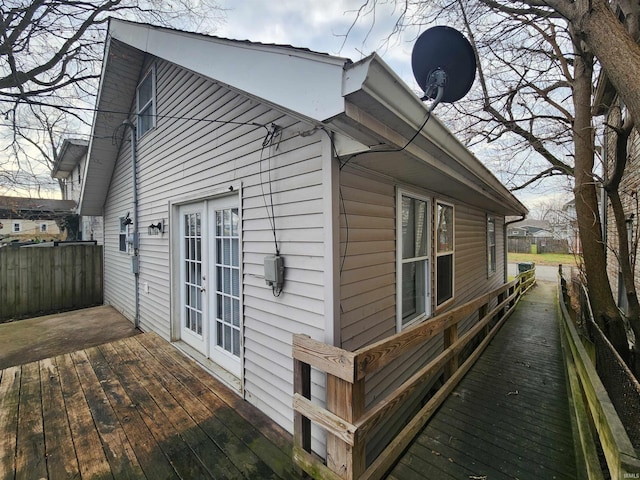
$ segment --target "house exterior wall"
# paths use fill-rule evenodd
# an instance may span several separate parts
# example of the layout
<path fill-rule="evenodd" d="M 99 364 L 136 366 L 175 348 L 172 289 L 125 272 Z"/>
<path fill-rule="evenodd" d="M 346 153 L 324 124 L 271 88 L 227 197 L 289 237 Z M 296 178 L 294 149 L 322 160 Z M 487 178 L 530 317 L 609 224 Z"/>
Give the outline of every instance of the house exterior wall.
<path fill-rule="evenodd" d="M 171 63 L 157 60 L 155 64 L 157 120 L 156 127 L 139 139 L 137 148 L 140 246 L 140 326 L 144 331 L 154 330 L 166 339 L 176 340 L 176 330 L 171 324 L 178 300 L 172 279 L 175 275 L 175 244 L 171 235 L 179 235 L 174 216 L 176 206 L 233 190 L 238 197 L 242 225 L 241 244 L 242 278 L 242 320 L 244 339 L 243 396 L 290 432 L 293 428 L 291 397 L 293 388 L 292 333 L 303 333 L 324 342 L 330 314 L 325 309 L 325 270 L 331 267 L 331 252 L 325 252 L 326 225 L 331 225 L 328 206 L 333 201 L 323 186 L 330 150 L 329 138 L 322 132 L 310 133 L 312 127 Z M 118 251 L 119 218 L 130 212 L 133 218 L 131 151 L 128 130 L 122 143 L 104 211 L 105 237 L 105 302 L 116 306 L 131 320 L 134 314 L 134 276 L 130 271 L 130 255 Z M 268 205 L 272 200 L 278 245 L 285 262 L 285 283 L 283 292 L 277 298 L 264 281 L 263 257 L 276 253 Z M 268 125 L 274 123 L 284 128 L 271 147 L 261 148 L 268 130 L 254 124 Z M 162 219 L 169 227 L 165 234 L 148 235 L 147 226 Z M 322 398 L 323 378 L 316 378 L 312 394 Z M 321 450 L 322 439 L 315 435 L 315 449 Z M 204 118 L 218 121 L 193 121 Z"/>
<path fill-rule="evenodd" d="M 397 184 L 392 179 L 371 173 L 363 169 L 346 166 L 340 171 L 341 220 L 340 224 L 341 306 L 341 347 L 352 351 L 396 333 L 396 187 L 430 199 L 432 207 L 439 200 L 454 205 L 455 242 L 454 265 L 454 299 L 436 310 L 434 305 L 432 311 L 437 314 L 465 303 L 480 295 L 497 288 L 504 283 L 504 218 L 496 215 L 496 271 L 489 276 L 487 253 L 487 212 L 429 192 Z M 386 368 L 367 379 L 366 403 L 369 407 L 408 378 L 443 350 L 443 337 L 439 335 L 415 353 L 401 357 Z M 377 455 L 403 424 L 405 418 L 395 415 L 370 434 L 367 444 L 369 457 Z M 428 386 L 408 401 L 404 414 L 419 410 L 423 396 L 432 385 Z M 434 238 L 434 213 L 431 214 L 431 265 L 435 265 Z M 459 334 L 463 334 L 478 319 L 476 314 L 460 324 Z M 435 285 L 432 281 L 431 299 L 435 296 Z M 431 268 L 431 278 L 435 279 L 435 270 Z"/>
<path fill-rule="evenodd" d="M 632 231 L 633 237 L 637 239 L 640 222 L 638 192 L 640 188 L 640 135 L 637 129 L 634 129 L 628 142 L 628 156 L 625 171 L 619 188 L 621 202 L 627 219 L 633 214 Z M 620 304 L 619 273 L 620 269 L 617 255 L 619 238 L 612 209 L 607 200 L 606 224 L 607 252 L 607 271 L 614 298 Z M 611 174 L 615 161 L 615 143 L 616 135 L 611 128 L 606 128 L 604 140 L 607 170 Z M 616 105 L 608 112 L 607 123 L 611 125 L 619 125 L 621 120 L 620 108 Z M 640 265 L 636 260 L 634 274 L 636 291 L 640 291 Z M 624 306 L 624 301 L 620 306 Z"/>
<path fill-rule="evenodd" d="M 60 231 L 55 221 L 51 220 L 30 220 L 19 218 L 5 218 L 0 220 L 1 227 L 0 228 L 0 236 L 23 237 L 26 239 L 34 239 L 48 235 L 59 235 Z M 14 231 L 14 224 L 20 224 L 20 229 L 18 232 Z"/>

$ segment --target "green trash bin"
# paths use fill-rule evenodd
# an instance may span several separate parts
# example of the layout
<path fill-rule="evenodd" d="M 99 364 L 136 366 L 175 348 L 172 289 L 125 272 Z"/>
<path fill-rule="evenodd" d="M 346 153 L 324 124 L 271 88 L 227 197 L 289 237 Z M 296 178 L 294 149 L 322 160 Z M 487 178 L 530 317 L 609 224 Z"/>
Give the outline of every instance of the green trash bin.
<path fill-rule="evenodd" d="M 533 269 L 535 265 L 534 262 L 519 262 L 518 265 L 518 272 L 519 274 Z"/>

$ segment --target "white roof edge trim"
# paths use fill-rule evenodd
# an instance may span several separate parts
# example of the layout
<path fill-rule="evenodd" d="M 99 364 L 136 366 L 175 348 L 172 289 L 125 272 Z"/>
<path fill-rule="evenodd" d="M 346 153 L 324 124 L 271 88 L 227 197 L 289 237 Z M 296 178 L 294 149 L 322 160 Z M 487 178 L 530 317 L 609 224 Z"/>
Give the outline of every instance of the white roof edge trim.
<path fill-rule="evenodd" d="M 381 104 L 385 108 L 403 121 L 417 129 L 422 123 L 427 113 L 427 107 L 409 87 L 376 53 L 345 68 L 345 80 L 343 86 L 343 91 L 345 96 L 361 90 Z M 501 197 L 515 209 L 524 212 L 529 211 L 495 176 L 469 149 L 458 140 L 455 135 L 433 114 L 421 134 L 425 137 L 450 157 L 455 159 L 484 184 L 492 190 L 496 196 Z"/>
<path fill-rule="evenodd" d="M 347 59 L 291 48 L 266 45 L 240 41 L 223 39 L 147 25 L 112 19 L 109 28 L 111 38 L 118 40 L 140 50 L 176 64 L 216 81 L 232 86 L 236 89 L 314 120 L 321 121 L 344 111 L 344 100 L 342 96 L 343 69 Z"/>

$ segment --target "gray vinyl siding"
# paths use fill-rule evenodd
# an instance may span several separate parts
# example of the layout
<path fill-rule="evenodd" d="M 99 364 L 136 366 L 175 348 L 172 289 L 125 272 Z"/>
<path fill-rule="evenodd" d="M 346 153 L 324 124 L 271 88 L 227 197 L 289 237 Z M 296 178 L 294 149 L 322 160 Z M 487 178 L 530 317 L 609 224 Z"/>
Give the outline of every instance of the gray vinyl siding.
<path fill-rule="evenodd" d="M 311 126 L 170 63 L 158 60 L 156 64 L 156 104 L 158 117 L 155 129 L 146 133 L 138 142 L 138 172 L 140 248 L 140 324 L 144 331 L 154 330 L 167 339 L 171 338 L 171 310 L 180 299 L 171 299 L 170 247 L 172 231 L 154 237 L 147 233 L 147 225 L 171 219 L 171 205 L 209 196 L 211 191 L 227 191 L 230 185 L 241 185 L 239 196 L 242 226 L 242 304 L 244 335 L 244 396 L 290 432 L 293 428 L 291 397 L 293 388 L 292 333 L 304 333 L 321 340 L 325 339 L 324 230 L 324 203 L 323 166 L 330 154 L 328 139 L 322 132 L 303 137 L 298 133 L 311 130 Z M 117 216 L 131 209 L 129 142 L 121 150 L 107 203 L 105 224 L 117 226 Z M 264 281 L 263 257 L 275 254 L 274 239 L 265 204 L 273 200 L 278 244 L 285 263 L 285 287 L 277 298 Z M 119 302 L 126 297 L 127 308 L 132 308 L 133 275 L 129 273 L 128 269 L 110 267 L 105 295 Z M 267 130 L 251 123 L 266 125 L 273 123 L 285 128 L 275 147 L 261 149 Z M 107 238 L 107 265 L 120 262 L 117 250 L 117 235 L 109 234 Z M 324 379 L 314 378 L 314 397 L 323 397 Z M 316 432 L 315 449 L 322 450 L 322 440 Z M 191 119 L 216 119 L 220 122 L 196 121 Z"/>
<path fill-rule="evenodd" d="M 341 336 L 342 348 L 352 351 L 396 333 L 396 184 L 390 179 L 347 166 L 340 172 L 341 214 L 340 251 L 342 267 L 341 272 Z M 487 267 L 487 245 L 486 212 L 428 192 L 408 189 L 413 192 L 432 199 L 432 206 L 438 199 L 453 204 L 455 213 L 454 298 L 435 313 L 440 312 L 462 304 L 503 284 L 503 260 L 502 217 L 496 217 L 496 245 L 497 259 L 496 272 L 488 278 Z M 440 335 L 417 351 L 398 359 L 385 369 L 366 379 L 366 407 L 370 407 L 442 351 L 444 338 Z M 367 454 L 369 458 L 375 457 L 393 437 L 405 420 L 398 415 L 389 418 L 367 438 Z M 422 397 L 432 385 L 428 386 L 407 402 L 404 412 L 415 412 L 420 408 Z M 460 333 L 472 326 L 477 315 L 464 321 Z M 433 223 L 430 232 L 433 246 L 434 230 Z M 432 266 L 435 257 L 432 251 Z"/>
<path fill-rule="evenodd" d="M 488 276 L 487 212 L 462 204 L 455 204 L 455 252 L 454 260 L 455 270 L 453 306 L 458 306 L 468 302 L 481 295 L 498 287 L 503 284 L 504 259 L 502 254 L 504 250 L 503 230 L 504 218 L 496 216 L 496 272 Z M 473 315 L 459 327 L 459 334 L 469 329 L 477 319 L 477 315 Z"/>
<path fill-rule="evenodd" d="M 341 302 L 341 347 L 348 350 L 354 350 L 395 333 L 395 187 L 390 181 L 374 177 L 357 170 L 346 167 L 340 173 L 340 187 L 341 203 L 340 208 Z"/>

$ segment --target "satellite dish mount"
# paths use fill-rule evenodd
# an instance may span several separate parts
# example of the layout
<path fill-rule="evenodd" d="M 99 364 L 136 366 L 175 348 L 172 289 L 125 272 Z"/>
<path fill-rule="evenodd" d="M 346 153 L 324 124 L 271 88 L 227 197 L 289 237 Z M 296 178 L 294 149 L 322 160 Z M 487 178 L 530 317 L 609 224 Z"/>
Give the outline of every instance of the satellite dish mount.
<path fill-rule="evenodd" d="M 476 61 L 473 49 L 467 39 L 458 31 L 450 27 L 442 26 L 436 26 L 425 31 L 418 37 L 412 52 L 412 67 L 415 79 L 424 92 L 423 101 L 434 99 L 433 104 L 429 107 L 430 112 L 439 102 L 452 103 L 462 98 L 468 93 L 475 79 Z"/>

